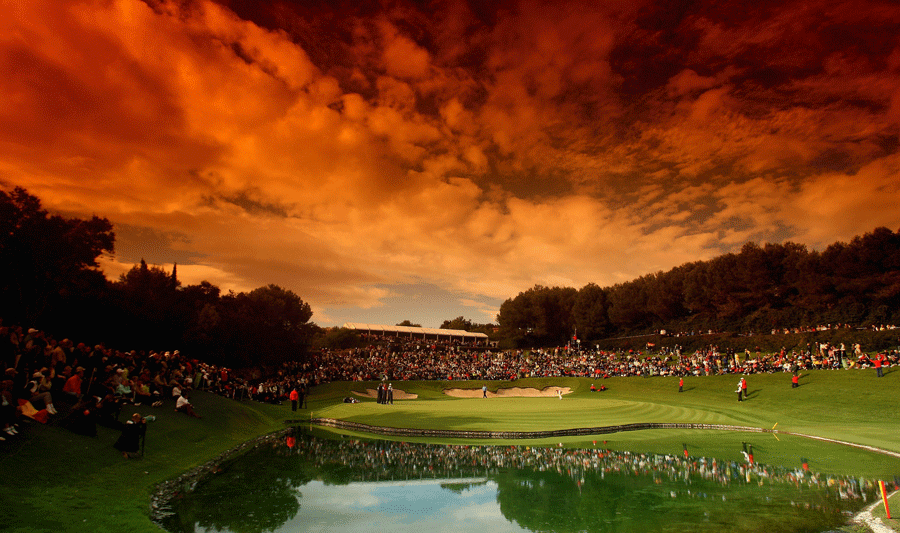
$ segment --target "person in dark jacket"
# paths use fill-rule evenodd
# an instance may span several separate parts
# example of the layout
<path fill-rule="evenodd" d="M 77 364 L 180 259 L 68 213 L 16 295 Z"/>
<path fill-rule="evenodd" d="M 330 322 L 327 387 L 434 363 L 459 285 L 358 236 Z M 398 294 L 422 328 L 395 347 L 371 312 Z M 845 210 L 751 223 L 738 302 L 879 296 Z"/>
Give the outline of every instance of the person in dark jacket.
<path fill-rule="evenodd" d="M 140 447 L 140 439 L 144 436 L 146 429 L 146 423 L 139 413 L 134 413 L 129 421 L 122 425 L 122 431 L 120 436 L 114 445 L 115 448 L 122 452 L 123 456 L 127 458 L 139 451 Z"/>

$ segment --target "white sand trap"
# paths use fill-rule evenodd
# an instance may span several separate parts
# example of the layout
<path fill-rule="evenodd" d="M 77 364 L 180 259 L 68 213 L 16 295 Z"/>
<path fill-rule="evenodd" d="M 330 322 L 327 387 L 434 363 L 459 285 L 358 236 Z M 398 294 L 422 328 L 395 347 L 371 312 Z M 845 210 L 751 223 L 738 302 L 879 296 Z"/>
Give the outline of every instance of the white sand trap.
<path fill-rule="evenodd" d="M 559 387 L 549 386 L 541 390 L 534 388 L 525 388 L 515 387 L 498 389 L 495 393 L 488 389 L 487 394 L 487 398 L 500 397 L 554 397 L 560 394 L 564 395 L 572 392 L 570 387 Z M 442 392 L 450 396 L 464 398 L 481 398 L 483 394 L 481 389 L 457 389 L 446 389 Z"/>
<path fill-rule="evenodd" d="M 405 391 L 398 389 L 393 389 L 393 395 L 395 400 L 402 400 L 415 399 L 418 397 L 417 394 L 406 393 Z M 361 397 L 370 398 L 377 398 L 377 389 L 368 389 L 364 392 L 352 391 L 353 394 Z"/>

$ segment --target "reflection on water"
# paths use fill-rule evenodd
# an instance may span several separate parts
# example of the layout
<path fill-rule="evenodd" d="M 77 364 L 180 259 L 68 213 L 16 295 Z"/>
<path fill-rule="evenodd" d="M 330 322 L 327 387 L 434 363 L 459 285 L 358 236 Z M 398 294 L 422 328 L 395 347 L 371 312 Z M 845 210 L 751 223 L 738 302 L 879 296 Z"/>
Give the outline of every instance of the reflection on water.
<path fill-rule="evenodd" d="M 273 436 L 245 453 L 220 463 L 214 472 L 179 489 L 154 517 L 164 528 L 175 533 L 202 531 L 263 532 L 314 531 L 555 531 L 565 532 L 692 531 L 806 531 L 821 532 L 845 523 L 849 514 L 875 498 L 875 482 L 851 477 L 831 476 L 810 471 L 804 463 L 791 468 L 754 463 L 750 447 L 741 462 L 672 455 L 640 454 L 607 450 L 501 446 L 430 445 L 344 438 L 329 439 L 294 430 L 285 435 Z"/>

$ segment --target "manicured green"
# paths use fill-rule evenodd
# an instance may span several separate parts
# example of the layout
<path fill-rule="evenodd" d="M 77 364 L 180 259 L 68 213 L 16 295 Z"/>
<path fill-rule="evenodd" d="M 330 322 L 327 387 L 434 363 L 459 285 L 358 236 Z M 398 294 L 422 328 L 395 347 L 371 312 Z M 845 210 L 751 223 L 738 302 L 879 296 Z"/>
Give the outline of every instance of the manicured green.
<path fill-rule="evenodd" d="M 390 407 L 365 398 L 358 404 L 343 404 L 342 398 L 375 386 L 371 383 L 333 383 L 313 389 L 308 410 L 292 413 L 288 404 L 278 406 L 234 401 L 197 391 L 191 398 L 203 420 L 196 420 L 174 412 L 171 404 L 158 408 L 142 406 L 137 411 L 158 416 L 149 426 L 144 459 L 124 459 L 112 446 L 119 433 L 100 427 L 97 438 L 83 437 L 53 425 L 27 424 L 21 435 L 0 444 L 0 525 L 12 532 L 107 531 L 159 531 L 147 517 L 153 487 L 211 459 L 247 440 L 283 428 L 288 420 L 304 421 L 310 416 L 348 419 L 368 424 L 401 427 L 506 430 L 519 431 L 601 426 L 637 422 L 681 422 L 729 424 L 776 429 L 826 437 L 900 452 L 900 425 L 896 400 L 900 371 L 889 368 L 884 378 L 876 379 L 874 371 L 822 371 L 803 374 L 799 389 L 791 389 L 789 374 L 748 375 L 750 398 L 739 404 L 734 393 L 737 376 L 686 378 L 684 393 L 677 393 L 677 378 L 615 378 L 602 381 L 610 390 L 591 393 L 588 379 L 525 379 L 514 382 L 488 382 L 489 390 L 512 386 L 522 387 L 569 386 L 575 391 L 560 400 L 555 397 L 468 399 L 452 398 L 442 393 L 445 388 L 466 387 L 480 389 L 482 382 L 393 382 L 395 388 L 418 394 L 417 400 L 398 400 Z M 684 442 L 697 456 L 722 444 L 736 449 L 741 440 L 751 439 L 759 453 L 791 456 L 794 441 L 798 449 L 808 449 L 808 440 L 786 435 L 655 430 L 599 436 L 609 448 L 679 453 Z M 846 447 L 823 444 L 815 461 L 840 465 L 846 455 L 861 475 L 873 476 L 899 474 L 897 459 L 840 452 Z M 559 440 L 566 446 L 594 445 L 583 437 Z M 536 445 L 558 442 L 513 442 Z M 134 408 L 125 408 L 123 420 Z"/>
<path fill-rule="evenodd" d="M 735 391 L 739 376 L 686 377 L 683 393 L 678 393 L 678 378 L 615 378 L 593 381 L 598 387 L 602 383 L 609 388 L 603 392 L 590 392 L 591 380 L 570 378 L 523 379 L 512 382 L 488 382 L 489 391 L 504 387 L 569 387 L 574 391 L 561 401 L 555 396 L 547 398 L 450 398 L 442 393 L 442 389 L 461 387 L 480 389 L 482 382 L 414 382 L 410 384 L 394 384 L 395 388 L 406 390 L 410 387 L 420 395 L 416 401 L 398 401 L 392 406 L 379 405 L 370 399 L 361 404 L 337 404 L 315 409 L 314 416 L 349 420 L 368 424 L 396 427 L 526 431 L 605 426 L 638 422 L 669 422 L 721 424 L 769 428 L 836 439 L 900 452 L 900 414 L 896 400 L 900 375 L 900 369 L 889 369 L 884 378 L 876 378 L 874 370 L 818 371 L 802 373 L 799 388 L 791 389 L 789 373 L 748 375 L 749 399 L 738 403 Z M 376 386 L 372 383 L 335 383 L 323 388 L 322 393 L 334 400 Z M 616 440 L 643 440 L 645 436 L 622 434 Z"/>

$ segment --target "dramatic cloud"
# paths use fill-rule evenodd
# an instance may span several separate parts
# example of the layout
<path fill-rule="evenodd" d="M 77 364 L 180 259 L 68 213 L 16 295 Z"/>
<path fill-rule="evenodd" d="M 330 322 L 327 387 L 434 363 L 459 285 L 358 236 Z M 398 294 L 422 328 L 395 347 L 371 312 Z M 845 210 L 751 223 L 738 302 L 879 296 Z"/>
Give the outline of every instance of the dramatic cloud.
<path fill-rule="evenodd" d="M 502 301 L 536 284 L 580 287 L 591 282 L 604 286 L 739 248 L 745 241 L 799 242 L 815 249 L 883 226 L 900 230 L 900 6 L 887 1 L 761 1 L 740 10 L 718 2 L 571 2 L 524 0 L 494 4 L 449 0 L 423 6 L 413 2 L 240 2 L 129 0 L 0 2 L 0 186 L 24 186 L 51 210 L 74 216 L 104 215 L 117 226 L 117 253 L 102 264 L 112 279 L 142 259 L 169 268 L 176 262 L 183 283 L 211 282 L 227 290 L 249 290 L 272 282 L 292 290 L 313 306 L 317 323 L 414 321 L 431 327 L 462 314 L 477 322 L 492 321 Z"/>

